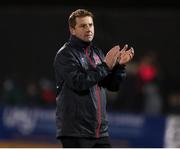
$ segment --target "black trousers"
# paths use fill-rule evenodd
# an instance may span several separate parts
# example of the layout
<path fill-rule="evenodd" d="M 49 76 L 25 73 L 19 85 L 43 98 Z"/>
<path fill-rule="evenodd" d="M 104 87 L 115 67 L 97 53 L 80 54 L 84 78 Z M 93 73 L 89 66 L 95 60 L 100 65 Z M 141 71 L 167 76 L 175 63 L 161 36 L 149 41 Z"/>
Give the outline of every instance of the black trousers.
<path fill-rule="evenodd" d="M 60 140 L 64 148 L 110 148 L 112 147 L 110 143 L 109 137 L 93 138 L 86 138 L 70 137 L 61 137 L 61 139 Z"/>

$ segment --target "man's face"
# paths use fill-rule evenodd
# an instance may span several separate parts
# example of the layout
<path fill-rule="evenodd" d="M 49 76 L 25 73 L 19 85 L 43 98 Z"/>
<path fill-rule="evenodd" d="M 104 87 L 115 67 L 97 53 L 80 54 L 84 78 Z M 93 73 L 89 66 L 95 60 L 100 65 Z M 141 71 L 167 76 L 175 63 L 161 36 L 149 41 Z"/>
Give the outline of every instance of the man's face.
<path fill-rule="evenodd" d="M 76 24 L 75 28 L 71 28 L 70 26 L 70 30 L 71 34 L 77 37 L 86 42 L 91 42 L 93 40 L 94 36 L 94 26 L 92 17 L 88 16 L 84 17 L 77 17 L 76 20 Z"/>

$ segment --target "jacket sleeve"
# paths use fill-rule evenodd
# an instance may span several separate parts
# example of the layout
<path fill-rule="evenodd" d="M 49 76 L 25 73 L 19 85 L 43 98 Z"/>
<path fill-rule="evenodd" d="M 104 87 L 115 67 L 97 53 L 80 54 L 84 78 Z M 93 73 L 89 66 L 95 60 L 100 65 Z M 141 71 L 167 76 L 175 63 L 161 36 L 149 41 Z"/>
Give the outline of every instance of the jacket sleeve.
<path fill-rule="evenodd" d="M 114 67 L 112 71 L 112 73 L 107 76 L 101 81 L 100 80 L 99 85 L 104 87 L 111 91 L 118 91 L 123 80 L 126 78 L 125 65 L 118 65 Z"/>
<path fill-rule="evenodd" d="M 105 63 L 100 64 L 95 68 L 89 68 L 88 70 L 84 70 L 75 55 L 69 49 L 65 49 L 56 55 L 54 63 L 54 66 L 57 82 L 59 78 L 63 79 L 66 84 L 69 87 L 77 91 L 87 90 L 88 89 L 96 84 L 100 81 L 104 79 L 110 72 L 109 68 L 108 67 Z"/>

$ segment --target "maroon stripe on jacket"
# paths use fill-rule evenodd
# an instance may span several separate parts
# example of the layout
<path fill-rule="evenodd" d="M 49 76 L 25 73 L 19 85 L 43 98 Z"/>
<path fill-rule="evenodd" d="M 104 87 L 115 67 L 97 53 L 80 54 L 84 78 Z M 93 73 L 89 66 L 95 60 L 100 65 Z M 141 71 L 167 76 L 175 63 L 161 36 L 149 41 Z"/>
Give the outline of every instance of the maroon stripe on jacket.
<path fill-rule="evenodd" d="M 100 137 L 100 133 L 101 121 L 102 121 L 101 116 L 101 102 L 100 93 L 100 89 L 97 83 L 96 88 L 96 94 L 98 101 L 97 100 L 98 104 L 97 102 L 98 108 L 98 127 L 96 129 L 96 138 L 99 138 Z M 95 68 L 96 66 L 93 62 L 91 58 L 89 57 L 88 52 L 88 47 L 85 49 L 84 50 L 85 54 L 87 58 L 91 65 Z"/>

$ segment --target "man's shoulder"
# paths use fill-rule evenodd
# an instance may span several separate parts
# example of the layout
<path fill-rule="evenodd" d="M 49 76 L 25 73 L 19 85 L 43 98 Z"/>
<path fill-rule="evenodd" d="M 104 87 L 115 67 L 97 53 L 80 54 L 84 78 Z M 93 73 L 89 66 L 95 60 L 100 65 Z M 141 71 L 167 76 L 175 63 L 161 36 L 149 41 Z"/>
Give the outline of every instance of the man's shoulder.
<path fill-rule="evenodd" d="M 69 43 L 66 43 L 61 47 L 60 48 L 57 52 L 57 56 L 58 55 L 62 53 L 67 52 L 70 50 L 71 50 L 71 49 L 68 44 Z"/>
<path fill-rule="evenodd" d="M 68 42 L 66 43 L 57 51 L 56 58 L 60 59 L 59 58 L 62 59 L 60 58 L 67 57 L 65 58 L 70 57 L 75 57 L 73 56 L 77 57 L 74 55 L 78 55 L 76 54 L 78 53 L 76 49 L 74 49 Z"/>

